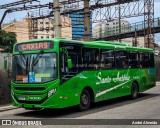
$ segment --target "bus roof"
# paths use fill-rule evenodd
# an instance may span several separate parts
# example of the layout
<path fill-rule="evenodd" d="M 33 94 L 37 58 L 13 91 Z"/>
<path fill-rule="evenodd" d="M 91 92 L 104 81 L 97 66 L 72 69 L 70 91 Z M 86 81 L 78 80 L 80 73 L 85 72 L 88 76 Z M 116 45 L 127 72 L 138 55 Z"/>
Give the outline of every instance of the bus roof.
<path fill-rule="evenodd" d="M 113 45 L 126 46 L 128 45 L 126 44 L 117 42 L 105 41 L 95 41 L 93 42 L 100 43 L 101 43 Z"/>
<path fill-rule="evenodd" d="M 90 42 L 86 41 L 83 41 L 73 40 L 62 38 L 48 38 L 44 39 L 37 39 L 25 41 L 26 44 L 27 43 L 28 43 L 32 41 L 32 42 L 43 41 L 41 40 L 50 41 L 52 40 L 53 41 L 55 40 L 64 41 L 64 43 L 66 42 L 75 43 L 73 44 L 80 43 L 86 46 L 91 47 L 99 47 L 118 48 L 116 49 L 121 48 L 125 48 L 127 50 L 139 51 L 143 51 L 152 52 L 153 50 L 154 49 L 146 48 L 137 47 L 126 45 L 128 44 L 123 43 L 108 41 L 88 41 Z M 24 42 L 20 42 L 23 43 L 25 43 Z"/>

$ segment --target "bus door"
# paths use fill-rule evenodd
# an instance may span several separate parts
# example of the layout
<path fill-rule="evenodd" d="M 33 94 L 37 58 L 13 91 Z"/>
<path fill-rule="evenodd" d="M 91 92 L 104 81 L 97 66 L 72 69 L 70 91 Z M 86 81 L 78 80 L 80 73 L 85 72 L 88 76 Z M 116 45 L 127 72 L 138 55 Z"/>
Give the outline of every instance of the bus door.
<path fill-rule="evenodd" d="M 81 47 L 83 46 L 78 45 L 68 44 L 66 43 L 63 47 L 63 49 L 66 49 L 63 51 L 67 51 L 65 52 L 61 52 L 61 77 L 63 82 L 61 83 L 63 83 L 70 80 L 71 81 L 70 79 L 74 77 L 74 78 L 74 82 L 67 86 L 67 87 L 71 88 L 68 86 L 73 86 L 74 84 L 74 87 L 72 88 L 76 89 L 74 88 L 78 86 L 78 81 L 76 80 L 75 79 L 79 79 L 77 78 L 79 73 L 80 72 L 82 71 L 79 65 L 81 65 L 82 61 L 80 60 L 82 60 L 81 53 Z M 66 61 L 71 60 L 72 62 L 72 67 L 70 68 L 68 68 L 68 62 Z M 71 93 L 73 90 L 70 89 Z"/>
<path fill-rule="evenodd" d="M 78 65 L 81 63 L 81 46 L 79 46 L 71 44 L 71 45 L 66 43 L 62 48 L 64 49 L 61 53 L 61 63 L 60 61 L 61 67 L 61 85 L 63 86 L 63 90 L 64 94 L 69 100 L 66 100 L 66 102 L 72 102 L 76 104 L 78 102 L 79 88 L 79 84 L 82 82 L 79 79 L 79 75 L 80 69 Z M 68 61 L 69 60 L 70 60 L 72 64 L 72 67 L 69 68 Z"/>

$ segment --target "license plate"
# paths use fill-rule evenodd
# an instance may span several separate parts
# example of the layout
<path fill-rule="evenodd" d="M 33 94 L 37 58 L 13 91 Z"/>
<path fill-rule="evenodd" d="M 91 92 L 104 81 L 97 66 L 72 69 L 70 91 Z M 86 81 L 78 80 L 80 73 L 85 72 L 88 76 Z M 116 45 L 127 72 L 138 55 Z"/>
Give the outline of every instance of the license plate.
<path fill-rule="evenodd" d="M 40 101 L 41 99 L 41 97 L 34 96 L 30 96 L 29 98 L 28 96 L 28 100 L 36 101 Z"/>
<path fill-rule="evenodd" d="M 17 99 L 24 101 L 27 99 L 23 96 L 21 96 Z"/>

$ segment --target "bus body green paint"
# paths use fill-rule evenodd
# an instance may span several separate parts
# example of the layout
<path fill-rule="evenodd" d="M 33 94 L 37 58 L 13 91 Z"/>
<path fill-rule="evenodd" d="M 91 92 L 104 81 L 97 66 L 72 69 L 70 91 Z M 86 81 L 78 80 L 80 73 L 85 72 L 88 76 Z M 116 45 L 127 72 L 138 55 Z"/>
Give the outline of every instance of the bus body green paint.
<path fill-rule="evenodd" d="M 131 94 L 131 87 L 133 82 L 137 82 L 139 87 L 139 92 L 145 91 L 155 86 L 155 67 L 139 68 L 131 68 L 117 69 L 115 68 L 106 70 L 99 68 L 95 70 L 84 70 L 78 71 L 72 75 L 72 73 L 68 74 L 62 75 L 61 67 L 62 63 L 61 60 L 63 55 L 61 53 L 64 47 L 69 47 L 71 50 L 73 45 L 78 45 L 73 48 L 80 47 L 94 49 L 110 49 L 114 51 L 126 51 L 127 53 L 132 52 L 153 54 L 155 52 L 151 49 L 145 48 L 140 48 L 128 46 L 124 44 L 120 44 L 112 42 L 101 41 L 89 42 L 77 41 L 69 40 L 62 38 L 54 38 L 56 39 L 51 39 L 31 40 L 26 42 L 15 44 L 13 51 L 14 61 L 13 72 L 17 72 L 12 79 L 11 85 L 12 93 L 11 92 L 12 97 L 13 105 L 26 108 L 62 108 L 76 105 L 80 104 L 80 95 L 84 88 L 88 87 L 92 89 L 94 102 L 96 102 L 119 97 L 129 95 Z M 29 43 L 35 43 L 37 42 L 52 42 L 54 46 L 50 49 L 38 49 L 19 51 L 16 48 L 18 44 Z M 26 69 L 23 74 L 17 71 L 20 64 L 22 65 L 20 66 Z M 36 74 L 35 68 L 41 68 L 45 71 L 44 72 Z M 34 82 L 27 80 L 30 78 L 29 73 L 33 75 Z M 37 59 L 42 61 L 37 63 L 39 64 L 34 63 L 36 56 L 40 58 Z M 55 70 L 54 74 L 56 75 L 51 76 L 53 72 L 48 71 L 47 68 Z M 65 51 L 67 55 L 68 59 L 70 55 L 69 51 Z M 46 59 L 51 56 L 52 61 Z M 47 66 L 46 61 L 50 62 L 49 66 Z M 42 54 L 40 54 L 40 50 L 44 50 Z M 53 62 L 55 66 L 51 66 L 51 62 Z M 54 78 L 48 78 L 52 76 L 53 77 Z M 60 50 L 61 46 L 63 48 Z M 50 53 L 55 53 L 54 55 Z M 43 63 L 45 65 L 43 68 Z M 39 65 L 36 67 L 34 65 Z M 84 66 L 83 64 L 80 66 Z M 71 45 L 64 45 L 69 44 Z"/>

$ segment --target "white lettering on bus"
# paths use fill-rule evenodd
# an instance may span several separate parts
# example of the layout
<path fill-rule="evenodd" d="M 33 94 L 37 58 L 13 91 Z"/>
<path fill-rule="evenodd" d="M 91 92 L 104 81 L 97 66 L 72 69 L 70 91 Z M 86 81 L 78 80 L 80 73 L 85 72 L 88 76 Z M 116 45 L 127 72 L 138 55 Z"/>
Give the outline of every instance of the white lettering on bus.
<path fill-rule="evenodd" d="M 115 82 L 119 82 L 126 81 L 130 80 L 130 76 L 127 74 L 123 74 L 121 77 L 119 71 L 116 78 L 110 78 L 109 76 L 105 78 L 102 78 L 102 74 L 103 73 L 99 72 L 97 77 L 99 81 L 99 82 L 96 83 L 96 85 L 107 83 L 110 83 L 111 81 Z"/>
<path fill-rule="evenodd" d="M 118 82 L 122 81 L 126 81 L 130 80 L 130 76 L 127 74 L 125 74 L 121 76 L 119 75 L 119 71 L 116 78 L 113 78 L 113 82 L 117 82 L 118 80 Z"/>
<path fill-rule="evenodd" d="M 111 78 L 109 76 L 106 78 L 102 78 L 101 72 L 98 73 L 98 78 L 100 81 L 96 83 L 96 85 L 106 83 L 110 83 L 111 82 Z"/>

